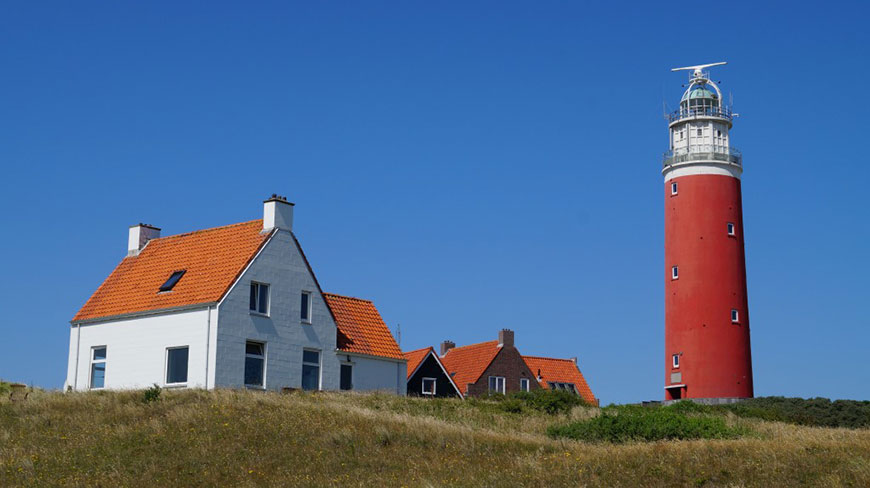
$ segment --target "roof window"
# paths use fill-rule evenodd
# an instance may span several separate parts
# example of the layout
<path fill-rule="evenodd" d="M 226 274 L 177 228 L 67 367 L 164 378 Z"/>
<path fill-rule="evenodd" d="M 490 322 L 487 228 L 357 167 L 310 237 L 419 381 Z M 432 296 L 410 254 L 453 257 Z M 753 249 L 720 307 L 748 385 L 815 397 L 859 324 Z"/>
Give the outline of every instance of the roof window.
<path fill-rule="evenodd" d="M 174 271 L 171 275 L 167 280 L 159 289 L 160 292 L 166 292 L 171 291 L 181 278 L 185 274 L 186 270 L 181 270 L 179 271 Z"/>

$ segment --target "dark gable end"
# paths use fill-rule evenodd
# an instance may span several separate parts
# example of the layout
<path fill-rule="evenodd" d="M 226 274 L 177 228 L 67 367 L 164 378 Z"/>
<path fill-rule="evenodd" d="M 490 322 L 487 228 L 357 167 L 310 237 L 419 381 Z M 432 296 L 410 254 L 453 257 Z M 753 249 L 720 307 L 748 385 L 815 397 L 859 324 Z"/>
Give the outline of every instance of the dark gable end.
<path fill-rule="evenodd" d="M 426 358 L 422 361 L 416 371 L 409 377 L 407 387 L 407 394 L 414 396 L 424 396 L 428 397 L 433 395 L 422 395 L 422 384 L 423 378 L 436 378 L 436 389 L 434 397 L 460 397 L 459 393 L 453 383 L 442 368 L 434 354 L 427 354 Z"/>

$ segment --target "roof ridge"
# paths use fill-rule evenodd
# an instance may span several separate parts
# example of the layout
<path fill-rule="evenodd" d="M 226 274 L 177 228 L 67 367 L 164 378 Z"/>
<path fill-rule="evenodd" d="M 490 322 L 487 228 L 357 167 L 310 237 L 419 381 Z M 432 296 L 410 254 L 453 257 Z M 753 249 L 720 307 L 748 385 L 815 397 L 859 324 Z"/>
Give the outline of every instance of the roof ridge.
<path fill-rule="evenodd" d="M 568 358 L 558 358 L 550 357 L 538 356 L 524 355 L 520 355 L 524 358 L 539 359 L 555 360 L 557 361 L 574 362 L 572 359 Z"/>
<path fill-rule="evenodd" d="M 460 346 L 456 346 L 452 348 L 449 349 L 445 354 L 445 355 L 451 353 L 449 352 L 453 351 L 465 348 L 484 345 L 491 343 L 496 343 L 499 341 L 497 340 L 489 340 L 491 341 L 486 341 Z"/>
<path fill-rule="evenodd" d="M 353 300 L 370 303 L 374 302 L 371 300 L 350 296 L 327 292 L 323 292 L 324 295 L 327 295 L 339 298 L 350 299 L 348 300 Z"/>
<path fill-rule="evenodd" d="M 219 226 L 204 229 L 200 229 L 179 234 L 170 235 L 152 239 L 153 241 L 170 239 L 183 237 L 195 234 L 221 230 L 233 227 L 251 224 L 255 222 L 262 222 L 262 219 L 254 219 L 254 220 Z"/>
<path fill-rule="evenodd" d="M 403 351 L 403 354 L 409 354 L 419 352 L 425 350 L 434 350 L 434 347 L 432 346 L 427 346 L 429 347 L 425 347 L 409 351 Z"/>

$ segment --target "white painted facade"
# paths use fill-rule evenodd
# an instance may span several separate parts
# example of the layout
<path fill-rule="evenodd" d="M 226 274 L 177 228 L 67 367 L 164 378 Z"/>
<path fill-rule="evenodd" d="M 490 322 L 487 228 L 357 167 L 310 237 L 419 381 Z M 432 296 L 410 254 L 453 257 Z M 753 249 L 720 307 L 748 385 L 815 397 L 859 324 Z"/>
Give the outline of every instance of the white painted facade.
<path fill-rule="evenodd" d="M 219 303 L 205 304 L 186 309 L 73 323 L 71 328 L 68 370 L 65 388 L 80 391 L 90 390 L 93 348 L 106 347 L 104 389 L 140 389 L 153 385 L 212 389 L 216 387 L 245 388 L 246 342 L 252 341 L 263 345 L 265 350 L 264 389 L 302 388 L 303 350 L 319 352 L 319 390 L 339 390 L 340 364 L 351 358 L 353 390 L 383 390 L 402 395 L 406 393 L 406 361 L 375 356 L 365 356 L 338 351 L 336 347 L 337 326 L 318 285 L 290 228 L 292 224 L 292 204 L 276 203 L 274 198 L 264 204 L 264 232 L 270 233 L 270 237 Z M 187 383 L 167 385 L 167 349 L 188 346 Z M 251 283 L 267 284 L 269 288 L 269 306 L 266 314 L 250 311 Z M 302 292 L 310 292 L 310 320 L 301 320 Z M 136 236 L 131 228 L 130 246 L 144 246 L 147 239 L 140 239 L 140 226 L 136 226 Z"/>

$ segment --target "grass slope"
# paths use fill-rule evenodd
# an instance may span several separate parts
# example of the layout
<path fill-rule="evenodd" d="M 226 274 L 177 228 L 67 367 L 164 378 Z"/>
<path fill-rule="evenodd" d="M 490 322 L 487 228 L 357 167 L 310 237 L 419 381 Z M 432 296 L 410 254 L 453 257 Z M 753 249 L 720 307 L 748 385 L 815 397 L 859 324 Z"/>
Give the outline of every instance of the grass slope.
<path fill-rule="evenodd" d="M 725 416 L 728 426 L 755 431 L 755 435 L 738 439 L 614 444 L 551 439 L 545 435 L 548 426 L 598 416 L 598 409 L 577 407 L 566 415 L 554 416 L 539 412 L 508 413 L 495 402 L 412 399 L 385 395 L 323 393 L 286 395 L 240 391 L 164 391 L 156 401 L 145 403 L 142 392 L 105 392 L 66 394 L 36 391 L 25 403 L 0 400 L 0 486 L 215 486 L 657 486 L 870 486 L 870 430 L 816 428 Z"/>

